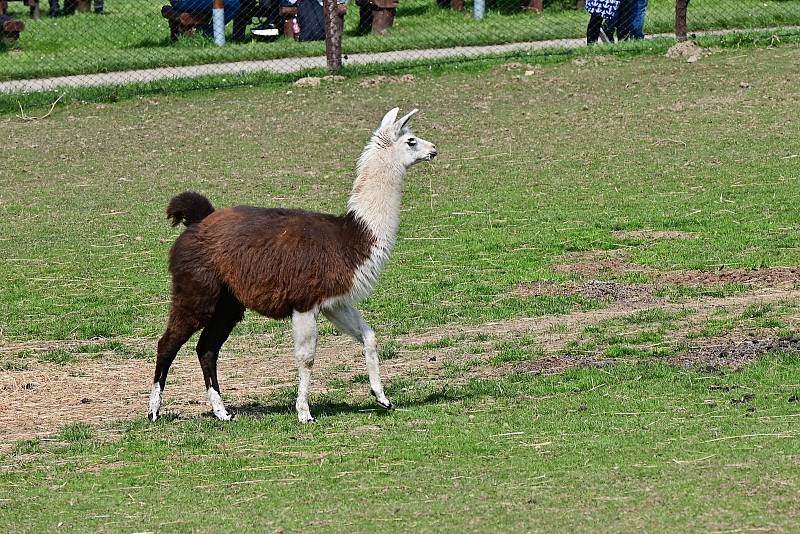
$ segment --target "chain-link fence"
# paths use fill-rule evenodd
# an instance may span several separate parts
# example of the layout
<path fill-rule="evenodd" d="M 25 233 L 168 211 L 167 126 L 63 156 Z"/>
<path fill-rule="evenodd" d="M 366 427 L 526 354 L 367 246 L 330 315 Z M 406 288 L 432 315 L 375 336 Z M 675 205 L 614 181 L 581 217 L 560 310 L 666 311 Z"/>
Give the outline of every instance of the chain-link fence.
<path fill-rule="evenodd" d="M 621 41 L 662 35 L 671 37 L 686 31 L 693 32 L 768 29 L 800 26 L 800 0 L 351 0 L 237 0 L 0 0 L 0 92 L 49 89 L 67 85 L 91 85 L 258 71 L 289 72 L 334 64 L 342 58 L 345 65 L 405 60 L 484 55 L 515 50 L 575 47 L 594 41 Z M 330 38 L 326 63 L 326 26 Z"/>

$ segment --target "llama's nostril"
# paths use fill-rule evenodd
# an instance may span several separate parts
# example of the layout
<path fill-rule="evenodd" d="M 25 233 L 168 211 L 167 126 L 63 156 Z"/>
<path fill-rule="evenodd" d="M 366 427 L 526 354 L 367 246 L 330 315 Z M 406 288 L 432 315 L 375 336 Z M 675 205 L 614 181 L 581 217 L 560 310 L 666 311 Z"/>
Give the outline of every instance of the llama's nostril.
<path fill-rule="evenodd" d="M 438 154 L 438 151 L 435 149 L 430 152 L 430 159 L 431 159 L 435 158 Z"/>

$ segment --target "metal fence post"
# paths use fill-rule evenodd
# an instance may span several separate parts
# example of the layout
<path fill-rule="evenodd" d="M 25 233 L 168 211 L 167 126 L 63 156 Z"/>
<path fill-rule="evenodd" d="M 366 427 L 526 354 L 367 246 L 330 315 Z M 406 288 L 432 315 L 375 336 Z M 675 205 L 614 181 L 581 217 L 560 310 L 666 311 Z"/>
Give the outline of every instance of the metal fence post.
<path fill-rule="evenodd" d="M 223 46 L 225 43 L 225 32 L 224 9 L 224 5 L 223 0 L 213 0 L 212 5 L 213 34 L 214 42 L 217 46 Z"/>
<path fill-rule="evenodd" d="M 687 40 L 687 8 L 688 0 L 676 0 L 675 21 L 675 31 L 677 40 L 682 41 Z"/>
<path fill-rule="evenodd" d="M 473 13 L 474 19 L 479 20 L 483 19 L 485 12 L 485 0 L 474 0 Z"/>
<path fill-rule="evenodd" d="M 343 25 L 339 19 L 341 18 L 337 11 L 337 0 L 323 0 L 323 6 L 325 25 L 326 58 L 328 71 L 332 74 L 338 74 L 342 65 L 342 30 Z"/>

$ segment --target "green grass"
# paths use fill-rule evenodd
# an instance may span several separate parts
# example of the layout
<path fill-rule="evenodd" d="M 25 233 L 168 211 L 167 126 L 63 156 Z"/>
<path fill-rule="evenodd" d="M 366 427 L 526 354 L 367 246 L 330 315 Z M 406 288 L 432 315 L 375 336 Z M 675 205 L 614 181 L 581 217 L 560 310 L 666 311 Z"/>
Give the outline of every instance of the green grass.
<path fill-rule="evenodd" d="M 734 372 L 671 367 L 656 359 L 679 354 L 688 337 L 759 333 L 773 337 L 796 333 L 797 301 L 721 309 L 707 317 L 686 311 L 644 310 L 580 330 L 559 321 L 546 331 L 578 338 L 557 351 L 532 334 L 493 335 L 490 323 L 511 318 L 545 316 L 606 305 L 562 297 L 524 298 L 512 289 L 520 283 L 564 278 L 552 269 L 568 252 L 619 249 L 618 229 L 654 228 L 692 232 L 698 239 L 625 243 L 626 258 L 663 271 L 800 264 L 797 218 L 800 134 L 794 103 L 800 98 L 800 46 L 723 50 L 692 64 L 650 55 L 594 57 L 537 66 L 535 75 L 489 63 L 366 89 L 356 79 L 314 89 L 272 85 L 59 106 L 45 120 L 21 121 L 9 113 L 0 117 L 8 154 L 0 178 L 0 335 L 3 379 L 61 364 L 69 374 L 112 358 L 140 358 L 131 335 L 152 340 L 162 332 L 168 303 L 167 250 L 177 234 L 166 224 L 163 209 L 171 195 L 186 189 L 203 190 L 219 207 L 245 203 L 340 211 L 346 203 L 355 160 L 378 118 L 391 106 L 420 107 L 417 132 L 440 146 L 442 159 L 409 173 L 398 245 L 378 288 L 362 309 L 383 342 L 382 357 L 395 369 L 385 388 L 398 409 L 389 413 L 368 402 L 363 367 L 351 375 L 349 365 L 310 398 L 317 424 L 300 427 L 292 410 L 294 387 L 230 404 L 241 416 L 233 424 L 174 413 L 181 405 L 168 403 L 160 422 L 77 423 L 38 439 L 28 436 L 0 452 L 0 531 L 176 531 L 477 532 L 798 530 L 796 492 L 800 479 L 797 428 L 800 358 L 797 354 L 770 354 Z M 617 358 L 615 365 L 544 376 L 508 373 L 510 367 L 554 353 L 567 361 L 571 355 Z M 287 325 L 248 316 L 234 336 L 278 331 L 288 346 Z M 425 335 L 432 328 L 445 332 L 433 341 L 397 341 L 401 333 Z M 748 290 L 737 285 L 714 296 L 738 296 Z M 86 338 L 66 344 L 22 342 Z M 486 332 L 469 333 L 469 325 L 485 323 Z"/>
<path fill-rule="evenodd" d="M 658 241 L 625 248 L 633 261 L 664 269 L 794 265 L 800 260 L 794 208 L 798 195 L 798 129 L 789 100 L 797 95 L 797 47 L 720 52 L 695 65 L 658 57 L 588 59 L 589 63 L 544 65 L 536 76 L 521 76 L 523 69 L 494 69 L 491 74 L 448 72 L 407 83 L 391 82 L 376 93 L 352 81 L 315 89 L 246 87 L 192 96 L 154 96 L 117 103 L 60 107 L 46 120 L 22 122 L 9 115 L 1 119 L 11 153 L 0 179 L 0 240 L 5 283 L 0 288 L 0 336 L 8 340 L 135 336 L 154 337 L 161 334 L 168 304 L 167 250 L 177 234 L 166 223 L 162 210 L 171 196 L 187 188 L 205 192 L 216 205 L 286 205 L 333 212 L 343 210 L 351 182 L 354 163 L 377 117 L 393 105 L 422 108 L 416 129 L 442 147 L 442 160 L 410 171 L 399 244 L 374 296 L 365 305 L 366 316 L 386 335 L 415 331 L 436 325 L 481 322 L 517 316 L 553 314 L 598 304 L 559 296 L 521 298 L 509 290 L 518 283 L 551 278 L 550 266 L 565 252 L 608 248 L 616 243 L 610 232 L 620 227 L 679 229 L 698 234 L 703 239 Z M 236 331 L 244 334 L 284 327 L 252 317 Z M 750 89 L 740 88 L 740 80 L 750 80 Z"/>
<path fill-rule="evenodd" d="M 221 424 L 210 419 L 166 420 L 151 426 L 140 420 L 123 426 L 119 439 L 104 443 L 73 427 L 61 433 L 66 445 L 19 444 L 13 454 L 2 459 L 0 527 L 22 532 L 58 530 L 95 531 L 262 531 L 389 532 L 672 531 L 716 531 L 736 529 L 795 531 L 799 523 L 795 487 L 800 477 L 795 420 L 799 357 L 776 354 L 738 373 L 709 375 L 654 365 L 571 371 L 554 377 L 513 376 L 500 380 L 473 380 L 461 386 L 398 383 L 389 388 L 403 409 L 392 413 L 357 411 L 364 407 L 321 398 L 316 405 L 320 415 L 317 425 L 298 426 L 283 397 L 264 399 L 257 413 L 246 414 L 233 424 Z"/>
<path fill-rule="evenodd" d="M 513 340 L 501 341 L 495 345 L 496 354 L 491 358 L 490 362 L 492 365 L 499 366 L 509 363 L 531 360 L 544 355 L 542 348 L 536 346 L 536 340 L 529 336 L 523 335 Z"/>
<path fill-rule="evenodd" d="M 57 90 L 33 92 L 17 92 L 0 94 L 0 115 L 7 114 L 21 115 L 20 107 L 30 116 L 43 115 L 57 102 L 61 104 L 112 103 L 148 96 L 175 95 L 193 96 L 224 88 L 280 88 L 305 76 L 323 76 L 327 73 L 322 69 L 308 69 L 288 74 L 265 72 L 237 75 L 214 75 L 180 79 L 168 79 L 145 83 L 92 87 L 61 88 Z M 460 57 L 424 60 L 404 60 L 399 62 L 344 66 L 341 73 L 354 78 L 392 74 L 439 75 L 456 72 L 482 74 L 507 62 L 521 62 L 532 65 L 549 65 L 562 63 L 577 59 L 611 55 L 621 59 L 644 55 L 663 54 L 675 43 L 674 39 L 666 38 L 577 48 L 556 48 L 520 51 L 469 58 Z M 800 43 L 800 31 L 790 28 L 767 31 L 739 31 L 727 34 L 698 36 L 695 40 L 700 46 L 719 48 L 746 48 Z"/>
<path fill-rule="evenodd" d="M 0 80 L 100 72 L 138 68 L 246 60 L 286 58 L 325 54 L 322 42 L 301 43 L 284 40 L 274 43 L 231 43 L 219 49 L 208 38 L 183 39 L 177 43 L 170 43 L 167 24 L 160 14 L 161 6 L 167 3 L 157 0 L 120 0 L 109 5 L 107 15 L 80 14 L 52 19 L 46 16 L 30 21 L 21 3 L 11 2 L 10 10 L 25 20 L 27 26 L 20 39 L 12 48 L 0 51 Z M 343 46 L 345 54 L 411 49 L 490 44 L 533 40 L 575 38 L 585 35 L 587 14 L 561 2 L 550 3 L 543 14 L 523 12 L 516 8 L 515 2 L 507 1 L 490 10 L 482 21 L 472 20 L 470 3 L 465 14 L 439 8 L 433 0 L 405 0 L 400 5 L 395 26 L 388 36 L 356 35 L 358 8 L 350 4 Z M 800 0 L 714 0 L 696 0 L 689 9 L 689 26 L 691 31 L 732 28 L 749 29 L 800 24 Z M 674 2 L 667 0 L 651 0 L 645 26 L 649 33 L 669 33 L 674 31 Z"/>

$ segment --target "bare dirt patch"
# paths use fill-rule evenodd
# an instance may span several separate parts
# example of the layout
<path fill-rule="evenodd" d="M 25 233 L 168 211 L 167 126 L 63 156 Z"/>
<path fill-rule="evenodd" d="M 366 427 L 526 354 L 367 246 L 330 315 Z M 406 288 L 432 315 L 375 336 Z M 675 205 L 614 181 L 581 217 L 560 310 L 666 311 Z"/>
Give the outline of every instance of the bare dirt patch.
<path fill-rule="evenodd" d="M 739 368 L 762 355 L 776 351 L 800 352 L 800 336 L 777 338 L 761 338 L 743 337 L 734 333 L 706 339 L 694 344 L 684 355 L 667 359 L 670 363 L 686 366 L 700 366 L 709 370 L 716 370 L 724 368 Z"/>
<path fill-rule="evenodd" d="M 702 286 L 726 284 L 741 284 L 759 287 L 769 287 L 776 288 L 800 286 L 800 267 L 770 267 L 757 269 L 724 269 L 713 271 L 703 271 L 695 270 L 660 273 L 659 278 L 662 282 L 682 285 L 697 286 Z"/>
<path fill-rule="evenodd" d="M 696 239 L 697 235 L 692 233 L 672 230 L 662 230 L 641 229 L 635 230 L 616 231 L 612 232 L 612 236 L 618 239 L 656 240 L 681 240 Z"/>
<path fill-rule="evenodd" d="M 652 268 L 632 263 L 623 258 L 621 251 L 593 251 L 566 255 L 563 262 L 556 264 L 551 267 L 554 272 L 584 277 L 597 275 L 603 273 L 616 274 L 639 273 L 647 273 L 656 272 Z"/>
<path fill-rule="evenodd" d="M 676 59 L 681 59 L 685 58 L 687 63 L 692 63 L 697 62 L 700 58 L 711 54 L 712 50 L 701 47 L 696 43 L 692 41 L 683 41 L 676 44 L 669 48 L 665 55 L 667 58 Z"/>
<path fill-rule="evenodd" d="M 416 80 L 415 76 L 411 74 L 406 74 L 399 76 L 391 76 L 379 75 L 365 79 L 359 83 L 359 86 L 369 88 L 381 86 L 390 83 L 414 83 Z"/>
<path fill-rule="evenodd" d="M 716 286 L 730 284 L 739 284 L 751 286 L 755 288 L 785 288 L 800 287 L 800 267 L 795 266 L 789 267 L 776 266 L 753 269 L 723 268 L 711 270 L 660 271 L 651 267 L 635 264 L 626 259 L 622 251 L 593 251 L 571 254 L 564 257 L 564 261 L 550 267 L 555 273 L 568 274 L 578 278 L 588 278 L 601 275 L 609 277 L 634 274 L 644 274 L 653 280 L 653 285 Z M 524 294 L 526 285 L 531 287 L 535 284 L 522 284 L 514 290 Z M 570 288 L 565 286 L 562 294 L 569 294 Z"/>
<path fill-rule="evenodd" d="M 145 417 L 154 363 L 146 360 L 112 358 L 86 358 L 64 365 L 31 361 L 27 369 L 0 372 L 0 394 L 5 400 L 0 406 L 0 449 L 8 449 L 14 441 L 51 435 L 68 423 L 83 422 L 100 428 L 118 420 Z M 669 311 L 692 310 L 701 318 L 721 308 L 742 309 L 750 304 L 800 300 L 800 289 L 782 290 L 773 289 L 729 298 L 704 298 L 682 303 L 613 300 L 607 308 L 572 313 L 562 316 L 526 317 L 471 326 L 451 326 L 403 337 L 394 341 L 404 348 L 448 339 L 462 345 L 479 335 L 490 336 L 493 341 L 525 335 L 534 338 L 538 346 L 547 349 L 544 358 L 507 367 L 483 367 L 475 369 L 476 374 L 495 376 L 516 372 L 555 373 L 578 366 L 600 366 L 625 360 L 559 354 L 570 340 L 578 338 L 586 327 L 607 319 L 621 318 L 643 310 L 655 308 Z M 232 409 L 257 403 L 260 396 L 296 386 L 296 370 L 288 343 L 276 347 L 272 335 L 233 337 L 221 355 L 219 371 L 224 399 Z M 163 413 L 191 417 L 209 413 L 201 372 L 191 348 L 185 348 L 171 369 Z M 363 358 L 356 343 L 339 336 L 322 336 L 314 371 L 314 395 L 324 392 L 329 381 L 345 379 L 364 372 Z M 386 379 L 419 375 L 435 377 L 447 362 L 462 357 L 456 345 L 443 348 L 399 350 L 397 357 L 382 362 L 382 373 Z M 672 362 L 683 366 L 694 361 L 711 360 L 726 364 L 784 345 L 744 344 L 739 348 L 720 349 L 718 355 L 705 345 L 696 345 L 696 351 Z M 353 394 L 367 397 L 368 386 L 360 383 L 352 385 Z M 141 350 L 152 350 L 156 340 L 142 339 Z M 491 355 L 491 342 L 479 357 L 485 358 Z M 48 349 L 57 348 L 57 343 L 45 343 Z M 64 347 L 76 346 L 76 342 L 65 342 Z M 794 348 L 798 342 L 792 340 L 787 347 Z M 131 345 L 136 341 L 128 337 L 125 344 Z"/>
<path fill-rule="evenodd" d="M 78 422 L 99 426 L 118 420 L 145 417 L 154 364 L 152 360 L 86 357 L 78 356 L 78 362 L 61 365 L 30 360 L 24 370 L 0 371 L 0 396 L 8 400 L 0 405 L 0 450 L 19 440 L 52 435 L 65 425 Z M 289 341 L 276 347 L 272 334 L 232 338 L 221 353 L 219 363 L 219 378 L 226 404 L 236 412 L 240 406 L 245 413 L 258 398 L 296 385 L 296 368 Z M 178 414 L 182 417 L 193 417 L 210 413 L 201 372 L 190 343 L 186 344 L 172 366 L 165 394 L 162 415 Z M 365 370 L 360 348 L 356 343 L 343 336 L 322 336 L 314 369 L 313 394 L 325 393 L 329 380 L 347 379 Z M 419 352 L 420 358 L 397 358 L 382 362 L 382 374 L 387 379 L 442 365 Z M 138 341 L 142 351 L 153 351 L 157 340 L 125 338 L 128 345 Z M 50 350 L 59 347 L 58 342 L 23 343 L 18 346 Z M 65 341 L 61 346 L 76 350 L 91 342 Z M 366 397 L 368 393 L 368 384 L 353 384 Z"/>
<path fill-rule="evenodd" d="M 707 339 L 697 343 L 682 355 L 663 359 L 633 360 L 622 358 L 605 358 L 598 356 L 578 356 L 552 355 L 516 364 L 508 368 L 501 369 L 489 374 L 504 375 L 510 372 L 543 375 L 557 374 L 567 370 L 582 367 L 601 367 L 631 361 L 661 361 L 684 367 L 699 367 L 708 371 L 716 371 L 724 369 L 737 369 L 765 354 L 777 351 L 800 352 L 800 337 L 776 338 L 742 338 L 739 334 L 732 333 L 727 335 Z"/>
<path fill-rule="evenodd" d="M 654 299 L 655 287 L 650 284 L 634 284 L 589 280 L 585 282 L 560 284 L 555 282 L 537 282 L 519 285 L 514 289 L 514 293 L 523 297 L 546 296 L 572 296 L 605 301 L 642 301 Z"/>
<path fill-rule="evenodd" d="M 523 362 L 512 367 L 511 371 L 515 373 L 524 373 L 540 375 L 546 375 L 557 374 L 567 370 L 579 367 L 602 367 L 617 363 L 621 360 L 586 356 L 576 357 L 569 357 L 553 355 L 534 360 Z"/>

